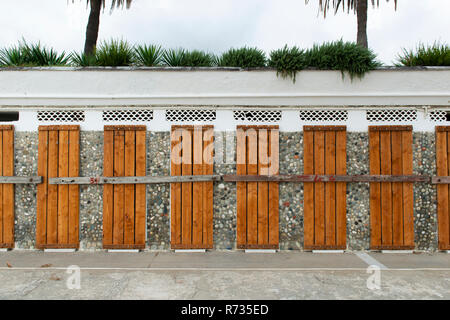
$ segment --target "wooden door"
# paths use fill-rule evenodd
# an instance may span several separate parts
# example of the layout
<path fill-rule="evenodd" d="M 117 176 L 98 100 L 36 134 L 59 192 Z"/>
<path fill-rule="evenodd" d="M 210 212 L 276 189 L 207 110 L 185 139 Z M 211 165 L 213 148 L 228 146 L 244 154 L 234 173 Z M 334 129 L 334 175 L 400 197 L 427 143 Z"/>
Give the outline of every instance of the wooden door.
<path fill-rule="evenodd" d="M 438 246 L 440 250 L 450 250 L 450 211 L 449 204 L 450 192 L 448 184 L 437 184 L 437 196 L 438 226 Z M 436 150 L 437 172 L 437 176 L 450 176 L 450 126 L 438 126 L 436 129 Z"/>
<path fill-rule="evenodd" d="M 304 182 L 304 248 L 308 250 L 341 249 L 346 249 L 346 182 L 319 182 Z M 304 173 L 308 175 L 346 175 L 346 126 L 304 126 L 303 134 L 304 138 Z"/>
<path fill-rule="evenodd" d="M 171 183 L 171 249 L 206 249 L 213 248 L 213 181 L 209 182 L 193 182 Z M 213 169 L 214 136 L 213 126 L 172 126 L 171 137 L 171 175 L 175 176 L 190 175 L 213 175 Z"/>
<path fill-rule="evenodd" d="M 14 248 L 14 184 L 0 184 L 0 248 Z M 0 176 L 14 176 L 14 127 L 11 125 L 0 125 Z"/>
<path fill-rule="evenodd" d="M 103 247 L 107 249 L 145 249 L 146 214 L 146 184 L 105 184 L 103 188 Z M 123 126 L 104 126 L 104 176 L 108 177 L 137 176 L 146 176 L 146 126 L 139 126 L 135 125 Z"/>
<path fill-rule="evenodd" d="M 378 250 L 382 249 L 389 250 L 414 249 L 413 199 L 413 184 L 409 182 L 375 182 L 370 184 L 371 249 Z M 370 175 L 412 175 L 413 171 L 412 138 L 412 126 L 369 126 L 369 141 Z"/>
<path fill-rule="evenodd" d="M 244 249 L 277 249 L 279 245 L 279 186 L 278 182 L 237 182 L 237 248 Z M 237 175 L 279 175 L 279 131 L 278 126 L 237 126 Z"/>
<path fill-rule="evenodd" d="M 43 182 L 37 186 L 37 208 L 36 231 L 36 247 L 41 249 L 46 248 L 79 248 L 79 185 L 52 185 L 48 184 L 48 178 L 59 177 L 74 177 L 79 176 L 79 125 L 58 125 L 56 126 L 39 126 L 38 157 L 38 175 L 43 177 Z"/>

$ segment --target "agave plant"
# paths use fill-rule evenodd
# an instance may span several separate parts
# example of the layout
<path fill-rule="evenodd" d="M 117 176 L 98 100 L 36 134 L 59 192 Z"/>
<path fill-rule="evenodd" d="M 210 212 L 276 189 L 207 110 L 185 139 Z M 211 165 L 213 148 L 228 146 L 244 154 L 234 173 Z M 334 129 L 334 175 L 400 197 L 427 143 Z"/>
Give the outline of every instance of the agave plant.
<path fill-rule="evenodd" d="M 97 66 L 98 62 L 95 53 L 93 54 L 86 54 L 83 52 L 79 53 L 73 52 L 75 53 L 72 53 L 71 61 L 73 65 L 83 67 L 93 66 Z"/>
<path fill-rule="evenodd" d="M 111 39 L 110 41 L 106 41 L 102 42 L 98 49 L 97 49 L 95 53 L 98 66 L 126 66 L 131 65 L 134 61 L 134 49 L 127 41 Z"/>
<path fill-rule="evenodd" d="M 163 51 L 161 47 L 162 46 L 150 45 L 138 45 L 135 49 L 135 55 L 137 63 L 141 65 L 148 66 L 157 66 L 161 64 L 163 60 Z"/>
<path fill-rule="evenodd" d="M 184 49 L 180 48 L 178 49 L 169 49 L 164 51 L 163 54 L 163 62 L 168 66 L 174 67 L 179 66 L 183 66 L 183 63 L 185 58 L 186 52 Z"/>

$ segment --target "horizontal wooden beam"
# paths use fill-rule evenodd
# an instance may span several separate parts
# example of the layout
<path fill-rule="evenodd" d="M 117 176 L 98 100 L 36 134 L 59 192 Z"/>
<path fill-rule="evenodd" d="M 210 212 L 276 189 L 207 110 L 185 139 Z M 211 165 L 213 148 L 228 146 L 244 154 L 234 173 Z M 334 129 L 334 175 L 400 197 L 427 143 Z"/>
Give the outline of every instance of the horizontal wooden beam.
<path fill-rule="evenodd" d="M 141 176 L 119 177 L 67 177 L 49 178 L 49 184 L 71 184 L 75 185 L 94 184 L 145 184 L 166 183 L 189 182 L 195 182 L 218 181 L 221 179 L 220 175 L 189 175 L 184 176 Z"/>
<path fill-rule="evenodd" d="M 433 176 L 431 179 L 431 183 L 434 184 L 450 184 L 450 176 Z"/>
<path fill-rule="evenodd" d="M 259 182 L 263 181 L 282 182 L 296 182 L 300 183 L 307 182 L 430 182 L 430 176 L 420 175 L 273 175 L 269 176 L 265 175 L 223 175 L 223 180 L 229 182 L 237 182 L 248 181 Z"/>
<path fill-rule="evenodd" d="M 0 176 L 0 184 L 37 184 L 42 183 L 42 176 L 26 176 L 22 177 L 18 176 Z"/>

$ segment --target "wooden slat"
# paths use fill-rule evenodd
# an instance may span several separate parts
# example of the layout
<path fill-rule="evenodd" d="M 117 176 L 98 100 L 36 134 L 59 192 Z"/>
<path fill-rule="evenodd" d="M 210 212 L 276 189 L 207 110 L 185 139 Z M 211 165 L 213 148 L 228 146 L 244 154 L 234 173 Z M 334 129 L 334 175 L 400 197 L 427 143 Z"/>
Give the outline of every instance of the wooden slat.
<path fill-rule="evenodd" d="M 393 214 L 392 225 L 393 226 L 393 245 L 400 246 L 400 245 L 403 245 L 403 199 L 403 183 L 399 182 L 392 183 L 392 214 Z M 405 152 L 406 150 L 402 148 L 402 131 L 394 131 L 391 133 L 391 142 L 392 142 L 392 174 L 399 175 L 403 173 L 403 161 L 402 161 L 402 155 L 406 156 Z M 402 201 L 399 201 L 399 199 L 403 199 Z"/>
<path fill-rule="evenodd" d="M 381 237 L 382 233 L 381 226 L 381 183 L 375 182 L 370 184 L 370 213 L 371 247 L 381 246 Z M 370 174 L 376 175 L 380 174 L 381 170 L 380 155 L 380 133 L 376 131 L 369 131 L 369 142 Z"/>
<path fill-rule="evenodd" d="M 47 214 L 47 244 L 57 244 L 58 242 L 57 232 L 58 228 L 58 210 L 57 206 L 58 202 L 58 186 L 54 185 L 48 185 L 48 191 Z M 58 175 L 58 131 L 54 130 L 49 132 L 48 160 L 48 177 L 57 177 Z"/>
<path fill-rule="evenodd" d="M 105 131 L 146 131 L 146 126 L 144 125 L 105 125 L 104 128 Z"/>
<path fill-rule="evenodd" d="M 79 131 L 79 125 L 40 125 L 38 131 L 57 131 L 61 130 L 70 131 Z"/>
<path fill-rule="evenodd" d="M 237 182 L 236 189 L 237 187 L 237 246 L 244 246 L 247 242 L 247 182 Z M 246 154 L 247 156 L 246 135 L 246 131 L 242 128 L 238 128 L 236 134 L 237 144 L 236 157 L 237 161 L 236 166 L 236 175 L 247 175 L 247 161 Z"/>
<path fill-rule="evenodd" d="M 304 206 L 304 244 L 305 248 L 314 245 L 314 183 L 304 183 L 304 198 L 303 202 Z M 314 174 L 314 133 L 310 131 L 304 131 L 303 136 L 304 164 L 304 173 L 310 175 Z"/>
<path fill-rule="evenodd" d="M 124 244 L 134 244 L 135 234 L 135 185 L 124 185 Z M 136 131 L 130 130 L 124 131 L 125 137 L 125 151 L 124 162 L 124 176 L 135 176 L 135 167 L 136 161 L 135 157 L 136 143 Z"/>
<path fill-rule="evenodd" d="M 441 184 L 437 186 L 437 194 L 438 202 L 437 200 L 438 223 L 438 245 L 441 250 L 445 249 L 448 242 L 449 242 L 447 230 L 448 226 L 449 198 L 449 185 Z M 440 131 L 436 130 L 436 150 L 437 172 L 438 175 L 443 176 L 448 174 L 448 139 L 447 132 Z"/>
<path fill-rule="evenodd" d="M 103 188 L 103 247 L 113 244 L 113 207 L 114 199 L 113 201 L 114 194 L 113 185 L 104 185 Z M 103 173 L 105 177 L 114 176 L 114 131 L 104 131 L 104 154 Z"/>
<path fill-rule="evenodd" d="M 403 245 L 407 247 L 414 247 L 414 236 L 413 205 L 414 201 L 413 188 L 413 184 L 409 182 L 403 182 L 403 222 L 404 234 Z M 402 160 L 403 174 L 413 174 L 413 153 L 412 146 L 413 140 L 411 131 L 402 131 Z"/>
<path fill-rule="evenodd" d="M 3 202 L 3 185 L 0 185 L 0 244 L 1 244 L 5 243 L 4 239 L 3 230 L 4 223 L 7 224 L 4 220 L 4 216 L 3 211 L 4 211 Z M 3 160 L 4 156 L 3 139 L 3 131 L 0 131 L 0 150 L 2 151 L 2 155 L 0 157 L 0 172 L 3 176 Z"/>
<path fill-rule="evenodd" d="M 346 182 L 337 182 L 336 185 L 336 245 L 339 247 L 346 248 L 346 236 L 347 232 L 346 223 Z M 346 131 L 336 132 L 336 174 L 344 175 L 347 173 L 346 168 Z"/>
<path fill-rule="evenodd" d="M 37 205 L 36 228 L 36 244 L 41 245 L 46 243 L 47 217 L 47 194 L 48 160 L 48 141 L 49 131 L 39 131 L 38 140 L 38 175 L 43 177 L 43 182 L 37 186 Z"/>
<path fill-rule="evenodd" d="M 3 243 L 8 244 L 14 244 L 14 184 L 4 184 L 3 187 Z M 3 133 L 2 155 L 3 159 L 3 176 L 14 176 L 14 132 L 12 127 L 10 130 L 4 130 Z"/>
<path fill-rule="evenodd" d="M 79 186 L 75 185 L 71 185 L 68 190 L 69 194 L 69 243 L 78 245 L 79 241 Z M 75 177 L 79 175 L 79 130 L 69 131 L 69 173 L 68 171 L 70 177 Z"/>
<path fill-rule="evenodd" d="M 43 180 L 41 176 L 0 176 L 0 184 L 41 184 Z"/>
<path fill-rule="evenodd" d="M 212 248 L 213 244 L 213 182 L 203 182 L 203 242 L 206 246 L 204 247 Z M 214 132 L 213 127 L 204 126 L 203 141 L 203 158 L 202 171 L 203 175 L 212 175 L 213 171 L 214 139 Z"/>
<path fill-rule="evenodd" d="M 258 245 L 258 235 L 257 231 L 258 225 L 258 186 L 256 182 L 248 182 L 247 185 L 247 245 Z M 247 134 L 247 173 L 255 175 L 258 174 L 258 148 L 257 129 L 251 128 L 246 130 Z"/>
<path fill-rule="evenodd" d="M 314 205 L 315 209 L 314 214 L 314 225 L 315 223 L 314 232 L 314 245 L 325 245 L 325 224 L 324 213 L 325 187 L 323 182 L 316 182 L 314 185 Z M 325 174 L 325 168 L 324 164 L 325 158 L 325 135 L 323 131 L 318 131 L 314 133 L 314 168 L 315 174 Z"/>
<path fill-rule="evenodd" d="M 203 187 L 202 182 L 196 182 L 192 184 L 193 199 L 192 200 L 192 245 L 199 245 L 203 243 Z M 192 175 L 201 175 L 203 172 L 203 131 L 201 126 L 194 126 L 193 133 L 193 162 Z"/>
<path fill-rule="evenodd" d="M 269 244 L 279 246 L 279 182 L 269 182 Z M 269 154 L 270 160 L 269 175 L 277 175 L 279 172 L 279 129 L 271 129 L 269 137 Z"/>
<path fill-rule="evenodd" d="M 342 131 L 346 131 L 346 126 L 339 126 L 327 125 L 325 126 L 315 125 L 313 126 L 303 126 L 303 131 L 335 131 L 333 132 Z"/>
<path fill-rule="evenodd" d="M 252 175 L 225 175 L 227 174 L 221 176 L 223 181 L 232 182 L 238 182 L 247 181 L 260 182 L 264 181 L 273 182 L 289 182 L 296 183 L 319 182 L 422 182 L 429 183 L 432 177 L 425 175 L 313 175 L 283 175 L 283 174 L 274 176 Z M 442 180 L 438 183 L 450 183 L 450 177 L 434 177 L 435 180 Z"/>
<path fill-rule="evenodd" d="M 145 245 L 145 241 L 146 237 L 145 233 L 146 231 L 146 185 L 139 184 L 135 186 L 135 245 Z M 140 176 L 144 176 L 146 173 L 146 130 L 140 130 L 136 132 L 136 162 L 135 171 L 136 175 Z"/>
<path fill-rule="evenodd" d="M 325 184 L 325 244 L 331 246 L 336 245 L 336 186 L 334 182 L 329 182 Z M 329 174 L 332 175 L 336 173 L 336 131 L 325 131 L 325 174 Z"/>
<path fill-rule="evenodd" d="M 67 244 L 69 239 L 69 194 L 67 185 L 58 185 L 57 188 L 58 195 L 57 212 L 57 226 L 58 230 L 57 234 L 58 244 Z M 69 131 L 63 130 L 58 131 L 59 135 L 58 146 L 58 176 L 69 176 Z"/>
<path fill-rule="evenodd" d="M 258 202 L 257 213 L 258 217 L 257 219 L 258 223 L 257 228 L 258 238 L 257 243 L 262 245 L 268 244 L 268 235 L 269 231 L 268 218 L 268 205 L 269 197 L 268 182 L 257 182 L 258 192 Z M 264 175 L 268 175 L 268 133 L 266 129 L 258 129 L 258 174 Z"/>
<path fill-rule="evenodd" d="M 382 245 L 392 245 L 392 186 L 390 182 L 386 183 L 381 183 L 381 213 L 382 221 L 381 219 L 382 233 Z M 381 170 L 381 174 L 392 174 L 391 169 L 391 131 L 381 131 L 380 134 Z"/>
<path fill-rule="evenodd" d="M 113 244 L 124 244 L 124 223 L 123 219 L 124 215 L 124 185 L 114 185 L 113 222 Z M 124 176 L 124 131 L 114 131 L 114 176 Z"/>
<path fill-rule="evenodd" d="M 171 246 L 178 245 L 182 244 L 181 243 L 181 183 L 171 183 Z M 182 130 L 177 129 L 172 126 L 171 137 L 171 175 L 175 175 L 177 176 L 181 175 L 182 143 L 182 138 L 181 134 Z"/>
<path fill-rule="evenodd" d="M 385 125 L 387 126 L 369 126 L 369 132 L 384 131 L 392 132 L 393 131 L 412 131 L 412 126 L 410 125 L 398 125 L 394 126 L 390 125 Z"/>
<path fill-rule="evenodd" d="M 182 244 L 192 244 L 192 182 L 182 183 L 181 190 L 181 200 L 182 224 L 181 226 Z M 192 175 L 192 130 L 188 129 L 184 129 L 182 132 L 182 175 Z"/>

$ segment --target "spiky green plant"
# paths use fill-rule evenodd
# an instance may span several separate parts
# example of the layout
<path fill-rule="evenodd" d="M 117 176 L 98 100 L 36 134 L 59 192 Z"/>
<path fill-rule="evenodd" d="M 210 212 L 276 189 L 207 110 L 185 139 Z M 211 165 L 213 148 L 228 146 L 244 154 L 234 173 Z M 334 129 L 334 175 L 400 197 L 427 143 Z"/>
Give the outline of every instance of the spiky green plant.
<path fill-rule="evenodd" d="M 98 66 L 98 62 L 95 54 L 89 55 L 87 55 L 83 52 L 79 53 L 73 52 L 75 53 L 72 53 L 71 61 L 73 65 L 81 67 L 96 66 Z"/>
<path fill-rule="evenodd" d="M 163 53 L 161 46 L 151 45 L 137 45 L 139 46 L 135 47 L 135 52 L 136 62 L 141 65 L 148 66 L 157 66 L 161 64 L 162 63 Z"/>
<path fill-rule="evenodd" d="M 321 70 L 340 70 L 343 76 L 346 71 L 352 80 L 355 77 L 362 78 L 366 72 L 367 72 L 381 66 L 381 63 L 376 60 L 376 55 L 370 50 L 351 42 L 344 42 L 340 39 L 339 41 L 327 42 L 320 45 L 315 45 L 310 49 L 305 52 L 306 64 L 307 66 Z"/>
<path fill-rule="evenodd" d="M 162 58 L 165 65 L 172 67 L 183 66 L 184 58 L 185 60 L 186 50 L 182 48 L 177 48 L 179 49 L 168 49 L 163 52 L 163 58 Z"/>
<path fill-rule="evenodd" d="M 285 47 L 281 49 L 275 50 L 270 53 L 270 58 L 268 63 L 269 67 L 276 68 L 277 70 L 277 76 L 280 75 L 284 78 L 288 77 L 288 76 L 292 78 L 294 83 L 296 78 L 296 73 L 306 67 L 306 58 L 305 51 L 295 46 L 290 48 L 286 44 Z"/>
<path fill-rule="evenodd" d="M 186 51 L 183 60 L 183 66 L 192 67 L 211 67 L 215 65 L 216 58 L 213 54 L 198 50 L 195 50 L 191 51 Z"/>
<path fill-rule="evenodd" d="M 99 47 L 95 52 L 98 65 L 101 66 L 128 66 L 133 64 L 135 58 L 134 53 L 134 49 L 128 42 L 123 40 L 112 39 L 108 41 L 103 41 Z"/>
<path fill-rule="evenodd" d="M 252 68 L 265 67 L 267 60 L 264 52 L 258 48 L 254 48 L 242 47 L 244 48 L 235 49 L 233 48 L 223 53 L 220 58 L 218 64 L 219 66 L 230 67 Z"/>
<path fill-rule="evenodd" d="M 395 65 L 398 66 L 450 66 L 450 46 L 446 44 L 441 44 L 438 42 L 436 42 L 432 45 L 425 45 L 421 43 L 414 49 L 411 50 L 403 49 L 402 53 L 397 56 Z"/>
<path fill-rule="evenodd" d="M 68 56 L 64 51 L 60 54 L 52 48 L 47 48 L 39 43 L 41 42 L 29 44 L 23 39 L 18 45 L 0 50 L 0 64 L 4 66 L 63 66 L 69 63 L 71 57 L 70 53 Z"/>

